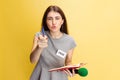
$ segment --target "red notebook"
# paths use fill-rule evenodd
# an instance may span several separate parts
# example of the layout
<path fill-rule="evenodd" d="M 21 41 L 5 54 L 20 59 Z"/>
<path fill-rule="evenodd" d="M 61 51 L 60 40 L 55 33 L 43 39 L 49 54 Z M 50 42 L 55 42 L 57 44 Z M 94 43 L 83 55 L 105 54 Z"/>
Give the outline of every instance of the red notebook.
<path fill-rule="evenodd" d="M 79 68 L 87 63 L 81 63 L 79 64 L 73 65 L 65 66 L 57 68 L 50 69 L 49 72 L 62 70 L 67 69 L 74 69 Z"/>

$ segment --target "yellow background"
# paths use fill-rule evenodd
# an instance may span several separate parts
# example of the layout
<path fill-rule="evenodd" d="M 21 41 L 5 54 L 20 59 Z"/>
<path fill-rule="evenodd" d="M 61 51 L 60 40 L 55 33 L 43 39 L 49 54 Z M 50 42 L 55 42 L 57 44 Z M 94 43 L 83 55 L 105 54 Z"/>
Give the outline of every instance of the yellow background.
<path fill-rule="evenodd" d="M 77 75 L 73 78 L 69 78 L 69 80 L 120 80 L 120 76 L 119 78 L 120 72 L 120 1 L 118 0 L 2 0 L 4 1 L 0 1 L 0 80 L 29 80 L 29 77 L 34 67 L 34 64 L 31 64 L 29 60 L 30 51 L 32 46 L 33 37 L 35 33 L 39 31 L 41 26 L 40 27 L 42 16 L 45 10 L 49 5 L 53 4 L 57 5 L 61 7 L 65 13 L 67 18 L 69 30 L 70 35 L 74 38 L 77 44 L 77 46 L 75 49 L 73 59 L 73 63 L 85 62 L 89 63 L 85 66 L 88 70 L 90 74 L 86 77 L 81 77 Z"/>

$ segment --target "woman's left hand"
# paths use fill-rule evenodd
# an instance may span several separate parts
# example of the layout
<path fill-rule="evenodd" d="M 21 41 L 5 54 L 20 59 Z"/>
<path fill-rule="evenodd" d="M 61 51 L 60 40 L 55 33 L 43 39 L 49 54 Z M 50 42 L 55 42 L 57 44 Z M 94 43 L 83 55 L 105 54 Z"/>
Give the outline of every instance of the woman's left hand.
<path fill-rule="evenodd" d="M 69 69 L 65 69 L 63 70 L 68 76 L 73 77 L 75 75 L 75 71 L 74 70 L 76 69 L 72 69 L 72 73 Z"/>

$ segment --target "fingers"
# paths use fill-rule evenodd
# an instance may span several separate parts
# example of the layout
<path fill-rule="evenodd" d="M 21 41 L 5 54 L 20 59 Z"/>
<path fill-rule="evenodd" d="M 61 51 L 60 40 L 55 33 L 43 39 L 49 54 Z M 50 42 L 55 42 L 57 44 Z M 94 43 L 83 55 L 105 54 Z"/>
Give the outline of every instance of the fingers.
<path fill-rule="evenodd" d="M 44 35 L 39 35 L 37 43 L 38 43 L 38 47 L 43 48 L 44 48 L 48 46 L 47 42 L 48 42 L 47 36 L 46 35 L 42 36 Z"/>
<path fill-rule="evenodd" d="M 40 35 L 39 35 L 38 39 L 40 40 L 38 41 L 45 42 L 45 44 L 48 40 L 47 41 L 47 36 L 45 35 L 46 36 Z"/>
<path fill-rule="evenodd" d="M 38 39 L 41 40 L 46 40 L 47 38 L 47 36 L 46 35 L 42 36 L 44 35 L 39 35 Z"/>
<path fill-rule="evenodd" d="M 66 70 L 63 70 L 68 76 L 73 77 L 73 75 L 68 69 L 64 69 Z"/>
<path fill-rule="evenodd" d="M 48 46 L 47 42 L 40 42 L 39 40 L 38 45 L 38 47 L 43 48 L 47 47 Z"/>
<path fill-rule="evenodd" d="M 74 77 L 75 73 L 75 69 L 72 69 L 72 74 Z"/>

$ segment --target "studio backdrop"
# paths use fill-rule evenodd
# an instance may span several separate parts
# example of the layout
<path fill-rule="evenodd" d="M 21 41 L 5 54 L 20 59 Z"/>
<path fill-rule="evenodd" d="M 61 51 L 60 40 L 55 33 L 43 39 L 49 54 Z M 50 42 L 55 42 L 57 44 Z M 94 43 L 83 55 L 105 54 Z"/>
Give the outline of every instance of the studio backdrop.
<path fill-rule="evenodd" d="M 56 5 L 63 9 L 67 19 L 68 25 L 69 34 L 74 38 L 77 44 L 77 46 L 74 51 L 73 57 L 72 59 L 74 64 L 80 63 L 81 62 L 86 63 L 88 64 L 83 67 L 85 67 L 89 70 L 88 76 L 84 77 L 79 77 L 81 76 L 77 75 L 71 78 L 69 76 L 69 80 L 120 80 L 119 73 L 120 75 L 120 4 L 119 6 L 120 1 L 118 0 L 4 0 L 0 1 L 0 80 L 29 80 L 29 78 L 34 68 L 35 64 L 31 64 L 29 58 L 30 53 L 32 46 L 34 34 L 39 31 L 40 31 L 42 17 L 45 10 L 49 5 Z"/>

